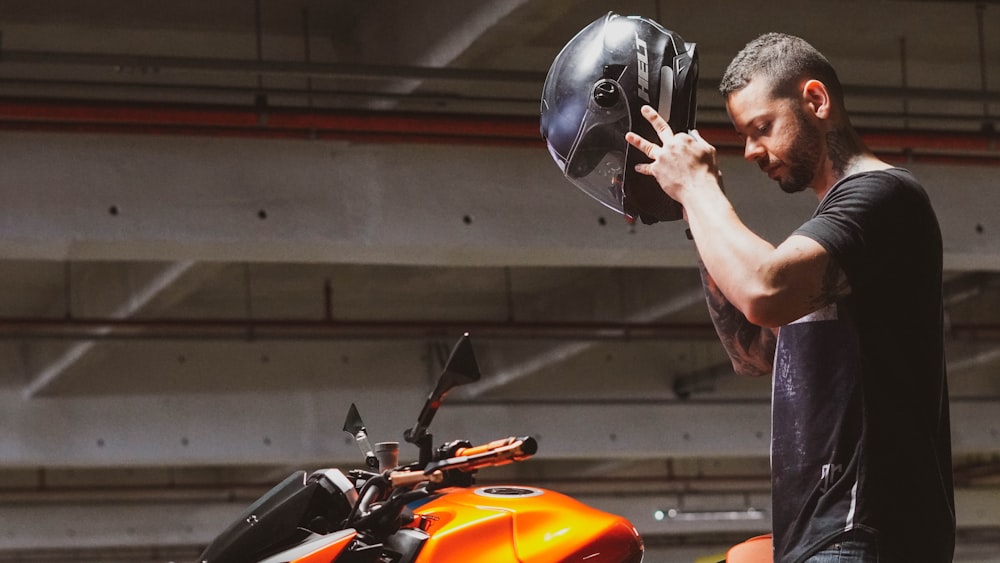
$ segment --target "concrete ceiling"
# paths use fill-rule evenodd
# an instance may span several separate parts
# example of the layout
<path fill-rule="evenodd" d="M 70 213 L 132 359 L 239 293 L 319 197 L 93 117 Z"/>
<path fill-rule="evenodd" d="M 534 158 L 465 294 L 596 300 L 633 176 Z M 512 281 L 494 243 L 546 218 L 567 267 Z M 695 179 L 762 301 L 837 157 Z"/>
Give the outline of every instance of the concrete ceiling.
<path fill-rule="evenodd" d="M 748 40 L 771 29 L 803 35 L 838 66 L 858 126 L 882 156 L 915 170 L 928 186 L 944 230 L 960 545 L 958 562 L 1000 562 L 1000 157 L 995 130 L 1000 108 L 1000 6 L 997 2 L 859 1 L 749 3 L 736 0 L 581 2 L 516 1 L 431 3 L 246 0 L 151 2 L 6 0 L 0 4 L 0 432 L 0 561 L 188 561 L 253 498 L 295 468 L 360 466 L 360 454 L 340 430 L 350 402 L 357 403 L 375 440 L 398 440 L 414 420 L 447 351 L 463 332 L 470 331 L 485 378 L 450 395 L 432 430 L 440 441 L 534 434 L 542 446 L 534 460 L 482 472 L 479 479 L 549 486 L 630 518 L 645 536 L 652 560 L 690 561 L 769 528 L 769 518 L 741 521 L 656 521 L 657 509 L 729 510 L 768 506 L 768 381 L 735 378 L 705 314 L 692 248 L 679 223 L 629 227 L 561 179 L 537 135 L 538 94 L 549 63 L 573 33 L 609 10 L 653 17 L 698 45 L 701 59 L 700 128 L 720 149 L 733 203 L 750 226 L 776 243 L 811 213 L 815 200 L 780 194 L 741 154 L 713 88 L 730 57 Z"/>

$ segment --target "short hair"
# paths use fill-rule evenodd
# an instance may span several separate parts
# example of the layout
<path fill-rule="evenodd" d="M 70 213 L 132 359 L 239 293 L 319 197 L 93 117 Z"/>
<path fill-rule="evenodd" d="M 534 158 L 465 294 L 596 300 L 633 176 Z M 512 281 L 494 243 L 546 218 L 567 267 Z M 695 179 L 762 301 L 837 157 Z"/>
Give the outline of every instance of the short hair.
<path fill-rule="evenodd" d="M 748 43 L 734 58 L 727 68 L 718 88 L 725 98 L 742 89 L 755 77 L 763 77 L 771 83 L 770 96 L 780 98 L 786 98 L 798 96 L 800 83 L 806 79 L 817 79 L 825 85 L 832 98 L 838 105 L 843 106 L 843 89 L 835 70 L 831 64 L 818 50 L 801 38 L 780 33 L 766 33 Z"/>

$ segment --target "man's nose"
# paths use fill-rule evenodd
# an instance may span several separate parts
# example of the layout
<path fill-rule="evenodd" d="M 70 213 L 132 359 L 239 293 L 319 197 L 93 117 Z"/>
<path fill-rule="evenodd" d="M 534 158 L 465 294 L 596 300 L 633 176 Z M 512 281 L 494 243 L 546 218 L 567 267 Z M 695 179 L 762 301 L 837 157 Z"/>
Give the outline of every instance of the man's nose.
<path fill-rule="evenodd" d="M 753 162 L 759 160 L 762 156 L 766 155 L 766 151 L 760 143 L 748 137 L 745 142 L 744 158 L 748 161 Z"/>

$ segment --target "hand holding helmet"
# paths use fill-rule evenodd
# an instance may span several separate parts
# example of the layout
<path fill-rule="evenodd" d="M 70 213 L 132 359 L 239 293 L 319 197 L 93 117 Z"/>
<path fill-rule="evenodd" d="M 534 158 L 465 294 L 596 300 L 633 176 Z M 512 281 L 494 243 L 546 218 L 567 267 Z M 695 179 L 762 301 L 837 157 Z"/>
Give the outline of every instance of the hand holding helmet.
<path fill-rule="evenodd" d="M 586 193 L 633 222 L 637 218 L 648 224 L 679 219 L 684 215 L 680 205 L 665 194 L 654 178 L 635 171 L 635 165 L 648 162 L 648 157 L 625 142 L 625 133 L 633 132 L 649 140 L 656 140 L 656 133 L 640 112 L 643 105 L 653 106 L 668 119 L 674 131 L 688 131 L 695 126 L 695 102 L 698 62 L 695 44 L 684 42 L 679 35 L 646 18 L 609 13 L 586 27 L 566 45 L 553 62 L 544 85 L 541 103 L 541 131 L 552 157 L 568 179 Z"/>
<path fill-rule="evenodd" d="M 657 133 L 661 144 L 654 143 L 632 132 L 626 133 L 626 141 L 633 147 L 647 156 L 653 162 L 636 164 L 635 171 L 653 177 L 665 193 L 676 202 L 684 202 L 683 190 L 709 182 L 716 182 L 721 189 L 721 171 L 718 167 L 715 148 L 701 137 L 697 130 L 693 129 L 689 132 L 674 134 L 669 124 L 651 106 L 643 106 L 642 111 L 643 115 Z"/>

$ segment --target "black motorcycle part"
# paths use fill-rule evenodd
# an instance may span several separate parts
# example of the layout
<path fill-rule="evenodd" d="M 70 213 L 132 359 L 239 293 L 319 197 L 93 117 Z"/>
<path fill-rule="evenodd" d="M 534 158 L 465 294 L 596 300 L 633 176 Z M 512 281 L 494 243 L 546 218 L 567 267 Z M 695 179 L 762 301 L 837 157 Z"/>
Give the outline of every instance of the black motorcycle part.
<path fill-rule="evenodd" d="M 403 529 L 388 537 L 385 542 L 371 543 L 360 541 L 356 542 L 337 558 L 337 563 L 413 563 L 416 559 L 430 535 L 420 529 Z"/>
<path fill-rule="evenodd" d="M 399 530 L 402 525 L 412 523 L 414 519 L 413 512 L 406 506 L 411 502 L 424 499 L 429 494 L 426 490 L 419 489 L 411 491 L 406 491 L 394 495 L 380 506 L 374 509 L 369 513 L 357 519 L 349 518 L 344 526 L 355 528 L 366 537 L 375 541 L 382 541 Z"/>
<path fill-rule="evenodd" d="M 382 544 L 365 545 L 359 544 L 355 544 L 336 558 L 338 563 L 381 563 L 381 558 L 383 554 L 383 548 Z"/>
<path fill-rule="evenodd" d="M 386 550 L 398 555 L 398 563 L 413 563 L 416 559 L 429 536 L 426 532 L 418 529 L 403 529 L 389 537 L 385 543 Z"/>
<path fill-rule="evenodd" d="M 427 491 L 432 492 L 441 489 L 451 487 L 471 487 L 475 482 L 475 472 L 464 472 L 457 470 L 448 470 L 444 472 L 444 477 L 440 483 L 432 483 L 427 485 Z M 437 450 L 433 459 L 435 462 L 440 460 L 447 459 L 454 457 L 459 449 L 471 447 L 472 443 L 467 440 L 456 440 L 441 445 Z"/>
<path fill-rule="evenodd" d="M 204 550 L 198 560 L 201 563 L 246 563 L 276 552 L 301 540 L 314 531 L 322 532 L 347 517 L 351 509 L 350 503 L 344 494 L 321 478 L 307 479 L 306 471 L 297 471 L 269 491 L 249 507 Z"/>
<path fill-rule="evenodd" d="M 478 381 L 481 375 L 468 333 L 465 333 L 454 347 L 439 378 L 435 388 L 426 401 L 415 425 L 404 433 L 405 440 L 411 443 L 417 443 L 425 434 L 446 394 L 454 387 Z"/>

